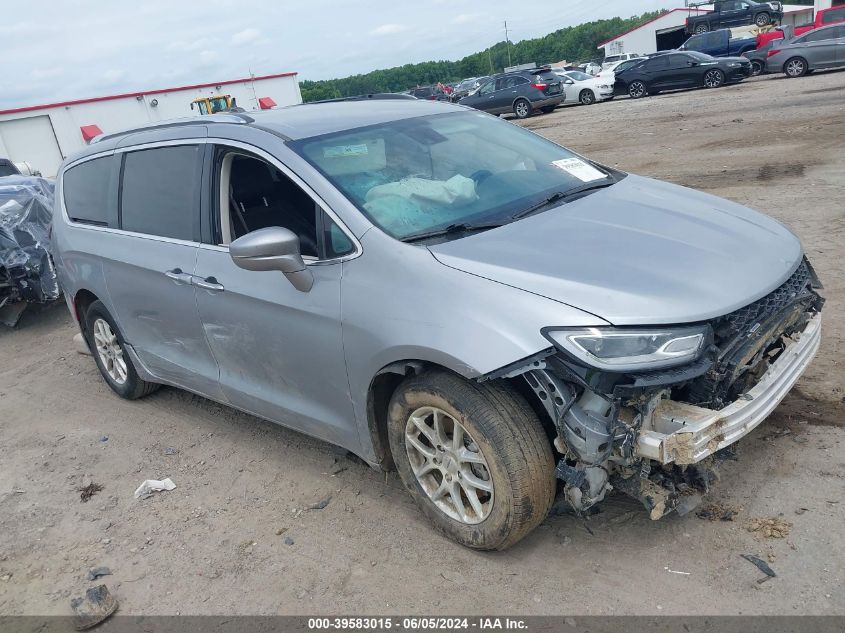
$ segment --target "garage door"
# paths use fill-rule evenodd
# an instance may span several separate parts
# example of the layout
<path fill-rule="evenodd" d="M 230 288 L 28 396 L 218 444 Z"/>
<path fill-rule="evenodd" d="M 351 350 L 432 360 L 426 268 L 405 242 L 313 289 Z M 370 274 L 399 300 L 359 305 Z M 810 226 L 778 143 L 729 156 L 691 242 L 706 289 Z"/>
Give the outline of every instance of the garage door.
<path fill-rule="evenodd" d="M 62 156 L 59 147 L 49 116 L 44 115 L 13 120 L 0 121 L 0 138 L 9 158 L 14 162 L 25 161 L 45 176 L 54 177 L 62 160 Z"/>

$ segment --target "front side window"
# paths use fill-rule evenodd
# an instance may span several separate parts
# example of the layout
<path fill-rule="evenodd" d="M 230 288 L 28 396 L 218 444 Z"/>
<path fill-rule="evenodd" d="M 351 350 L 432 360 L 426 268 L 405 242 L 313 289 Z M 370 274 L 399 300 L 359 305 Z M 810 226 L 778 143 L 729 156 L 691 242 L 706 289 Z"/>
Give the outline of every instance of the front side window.
<path fill-rule="evenodd" d="M 485 95 L 492 94 L 495 90 L 495 81 L 490 81 L 482 86 L 479 91 L 479 95 Z"/>
<path fill-rule="evenodd" d="M 195 145 L 161 147 L 125 153 L 122 173 L 120 203 L 121 226 L 124 230 L 164 237 L 185 240 L 195 240 L 199 210 L 200 172 L 200 147 Z"/>
<path fill-rule="evenodd" d="M 612 176 L 561 147 L 520 127 L 482 113 L 461 112 L 411 118 L 292 142 L 290 146 L 318 169 L 373 223 L 398 240 L 412 240 L 415 235 L 443 229 L 453 224 L 507 222 L 521 211 L 553 195 L 586 185 L 615 183 Z"/>
<path fill-rule="evenodd" d="M 69 218 L 74 221 L 102 226 L 109 226 L 109 198 L 113 164 L 113 156 L 107 156 L 84 162 L 65 171 L 63 178 L 63 189 L 65 205 Z"/>
<path fill-rule="evenodd" d="M 836 22 L 845 21 L 845 8 L 834 8 L 836 9 L 831 9 L 825 12 L 822 17 L 822 24 L 831 24 Z"/>

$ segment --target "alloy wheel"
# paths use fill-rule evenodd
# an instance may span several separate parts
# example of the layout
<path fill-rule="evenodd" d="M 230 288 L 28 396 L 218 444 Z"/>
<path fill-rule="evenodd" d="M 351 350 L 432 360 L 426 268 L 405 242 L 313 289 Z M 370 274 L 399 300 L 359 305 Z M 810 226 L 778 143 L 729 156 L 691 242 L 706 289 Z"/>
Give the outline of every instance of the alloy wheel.
<path fill-rule="evenodd" d="M 489 466 L 480 449 L 466 429 L 452 416 L 437 407 L 421 407 L 411 413 L 406 424 L 405 433 L 405 445 L 411 469 L 417 481 L 431 501 L 448 517 L 465 524 L 477 524 L 487 518 L 493 506 L 494 488 Z"/>
<path fill-rule="evenodd" d="M 104 368 L 111 379 L 117 384 L 125 384 L 128 375 L 127 365 L 123 354 L 123 350 L 115 334 L 107 321 L 99 317 L 93 324 L 93 334 L 96 350 Z"/>
<path fill-rule="evenodd" d="M 705 74 L 704 83 L 707 88 L 716 88 L 720 86 L 723 82 L 723 77 L 721 72 L 717 70 L 710 70 Z"/>
<path fill-rule="evenodd" d="M 529 105 L 525 100 L 521 100 L 516 103 L 515 109 L 516 113 L 519 118 L 525 118 L 530 114 Z"/>
<path fill-rule="evenodd" d="M 799 77 L 805 73 L 805 65 L 802 59 L 793 59 L 788 62 L 786 68 L 786 74 L 792 77 Z"/>
<path fill-rule="evenodd" d="M 635 98 L 639 98 L 644 96 L 646 92 L 645 86 L 641 81 L 636 81 L 629 85 L 629 93 L 630 97 Z"/>
<path fill-rule="evenodd" d="M 589 105 L 593 103 L 595 99 L 593 92 L 590 90 L 583 90 L 580 95 L 580 102 L 584 105 Z"/>

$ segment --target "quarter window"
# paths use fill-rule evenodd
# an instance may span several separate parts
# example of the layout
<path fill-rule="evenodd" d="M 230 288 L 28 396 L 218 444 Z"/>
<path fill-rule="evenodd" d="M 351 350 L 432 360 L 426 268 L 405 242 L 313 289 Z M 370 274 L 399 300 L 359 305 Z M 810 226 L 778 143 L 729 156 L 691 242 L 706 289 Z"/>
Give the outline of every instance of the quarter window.
<path fill-rule="evenodd" d="M 112 155 L 87 161 L 67 170 L 62 178 L 65 205 L 69 218 L 74 221 L 103 226 L 109 226 L 109 200 L 113 161 Z"/>
<path fill-rule="evenodd" d="M 838 8 L 834 9 L 831 9 L 825 12 L 822 17 L 822 24 L 830 24 L 841 21 L 845 21 L 845 8 Z"/>
<path fill-rule="evenodd" d="M 121 228 L 130 231 L 183 240 L 195 240 L 199 210 L 200 172 L 200 147 L 195 145 L 185 145 L 126 152 L 122 173 L 120 205 Z"/>

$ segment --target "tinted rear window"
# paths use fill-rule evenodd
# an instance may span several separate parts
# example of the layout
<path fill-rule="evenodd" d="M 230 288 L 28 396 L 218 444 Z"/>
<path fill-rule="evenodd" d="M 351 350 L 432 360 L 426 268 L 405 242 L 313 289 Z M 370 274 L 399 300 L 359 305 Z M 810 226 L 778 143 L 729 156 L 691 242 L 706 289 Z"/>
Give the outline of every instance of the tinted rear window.
<path fill-rule="evenodd" d="M 107 226 L 110 215 L 109 210 L 109 197 L 113 163 L 113 156 L 107 156 L 82 163 L 66 171 L 63 178 L 63 188 L 65 205 L 68 215 L 71 220 L 87 223 Z"/>
<path fill-rule="evenodd" d="M 829 24 L 840 21 L 845 21 L 845 8 L 837 8 L 826 11 L 822 16 L 822 24 Z"/>
<path fill-rule="evenodd" d="M 560 80 L 559 76 L 552 71 L 544 71 L 537 74 L 535 78 L 537 82 L 556 82 Z"/>
<path fill-rule="evenodd" d="M 121 194 L 121 228 L 130 231 L 184 240 L 194 240 L 199 212 L 200 170 L 199 146 L 186 145 L 128 152 L 124 161 Z"/>

